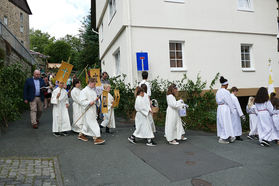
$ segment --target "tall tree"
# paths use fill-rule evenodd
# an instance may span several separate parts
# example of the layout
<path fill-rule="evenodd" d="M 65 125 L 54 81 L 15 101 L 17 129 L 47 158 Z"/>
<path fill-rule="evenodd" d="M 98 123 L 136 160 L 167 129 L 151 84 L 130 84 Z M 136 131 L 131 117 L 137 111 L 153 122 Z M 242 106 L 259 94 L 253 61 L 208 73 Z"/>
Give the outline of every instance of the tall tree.
<path fill-rule="evenodd" d="M 63 61 L 67 61 L 68 59 L 71 55 L 71 45 L 66 42 L 63 40 L 58 40 L 53 43 L 49 44 L 45 49 L 46 54 L 50 56 L 49 61 L 49 62 L 54 63 L 60 63 L 63 59 Z"/>
<path fill-rule="evenodd" d="M 80 37 L 82 42 L 83 48 L 84 49 L 80 52 L 79 57 L 80 60 L 78 64 L 78 69 L 82 69 L 86 67 L 88 65 L 91 67 L 100 67 L 99 54 L 99 44 L 98 35 L 91 30 L 91 15 L 88 15 L 84 20 L 82 23 L 82 26 L 80 30 Z"/>
<path fill-rule="evenodd" d="M 50 45 L 51 44 L 55 41 L 55 37 L 51 37 L 48 33 L 45 33 L 40 30 L 34 30 L 33 27 L 30 31 L 30 49 L 44 54 L 46 46 Z"/>

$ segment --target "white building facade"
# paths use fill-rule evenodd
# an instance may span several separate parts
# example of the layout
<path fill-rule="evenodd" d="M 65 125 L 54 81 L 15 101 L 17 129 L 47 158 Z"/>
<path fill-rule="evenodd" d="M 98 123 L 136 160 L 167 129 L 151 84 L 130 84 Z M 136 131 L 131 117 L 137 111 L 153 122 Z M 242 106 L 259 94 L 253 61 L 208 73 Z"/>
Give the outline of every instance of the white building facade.
<path fill-rule="evenodd" d="M 99 32 L 100 56 L 103 71 L 107 71 L 111 77 L 123 74 L 127 75 L 127 81 L 133 83 L 141 80 L 141 72 L 137 71 L 136 52 L 147 52 L 149 64 L 149 79 L 160 78 L 171 80 L 180 80 L 185 72 L 190 79 L 195 80 L 198 72 L 204 80 L 211 81 L 218 72 L 230 81 L 230 86 L 236 86 L 241 89 L 249 90 L 256 89 L 262 86 L 267 86 L 268 80 L 268 60 L 272 59 L 274 85 L 279 88 L 279 69 L 277 45 L 277 35 L 278 31 L 277 20 L 278 13 L 276 0 L 96 0 L 96 21 Z M 247 95 L 252 93 L 246 91 Z M 219 87 L 218 82 L 215 88 Z"/>

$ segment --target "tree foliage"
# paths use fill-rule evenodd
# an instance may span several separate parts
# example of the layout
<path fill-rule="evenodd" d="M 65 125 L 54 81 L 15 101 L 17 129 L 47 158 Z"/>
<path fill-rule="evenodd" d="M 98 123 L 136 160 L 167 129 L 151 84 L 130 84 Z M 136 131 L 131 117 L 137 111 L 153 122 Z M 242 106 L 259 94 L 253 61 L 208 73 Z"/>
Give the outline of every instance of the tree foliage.
<path fill-rule="evenodd" d="M 40 30 L 38 30 L 30 29 L 30 49 L 34 51 L 39 52 L 43 54 L 45 54 L 45 49 L 48 45 L 52 44 L 55 40 L 55 38 L 50 36 L 48 33 L 45 33 Z"/>
<path fill-rule="evenodd" d="M 66 42 L 63 40 L 58 40 L 53 43 L 52 43 L 46 47 L 45 52 L 46 54 L 50 56 L 50 58 L 48 60 L 49 62 L 54 63 L 61 63 L 61 61 L 67 61 L 68 59 L 71 55 L 72 49 L 71 45 Z"/>

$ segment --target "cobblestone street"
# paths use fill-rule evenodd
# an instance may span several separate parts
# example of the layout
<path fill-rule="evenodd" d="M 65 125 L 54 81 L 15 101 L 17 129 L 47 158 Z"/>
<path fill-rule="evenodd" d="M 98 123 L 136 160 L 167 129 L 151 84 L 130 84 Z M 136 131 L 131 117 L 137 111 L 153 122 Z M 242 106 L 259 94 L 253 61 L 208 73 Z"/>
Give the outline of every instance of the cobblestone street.
<path fill-rule="evenodd" d="M 56 158 L 0 158 L 0 185 L 2 186 L 10 185 L 8 186 L 15 185 L 22 185 L 31 186 L 36 185 L 51 186 L 62 185 L 60 172 Z"/>

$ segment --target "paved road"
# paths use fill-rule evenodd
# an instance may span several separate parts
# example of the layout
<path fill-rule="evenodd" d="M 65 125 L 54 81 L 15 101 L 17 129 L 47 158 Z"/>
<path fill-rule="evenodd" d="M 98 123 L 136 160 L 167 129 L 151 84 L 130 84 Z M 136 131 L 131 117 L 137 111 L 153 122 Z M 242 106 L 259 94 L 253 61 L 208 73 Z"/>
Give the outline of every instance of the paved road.
<path fill-rule="evenodd" d="M 256 185 L 275 186 L 279 185 L 279 146 L 275 145 L 269 148 L 261 147 L 255 142 L 247 140 L 227 145 L 217 143 L 217 137 L 213 134 L 196 131 L 187 131 L 186 136 L 190 139 L 177 146 L 171 146 L 166 144 L 163 134 L 162 129 L 156 134 L 158 146 L 154 147 L 146 147 L 142 141 L 135 145 L 128 143 L 127 138 L 133 131 L 133 124 L 119 119 L 116 123 L 118 127 L 113 135 L 102 135 L 106 140 L 106 144 L 98 146 L 94 145 L 92 140 L 86 142 L 78 141 L 74 135 L 63 137 L 54 137 L 51 132 L 52 120 L 52 111 L 49 109 L 44 112 L 39 129 L 35 130 L 31 128 L 29 113 L 24 113 L 21 120 L 11 123 L 8 132 L 0 136 L 0 166 L 3 159 L 9 160 L 16 159 L 35 159 L 34 161 L 44 157 L 57 159 L 62 178 L 64 185 L 74 186 L 85 185 L 142 185 L 146 186 L 153 185 L 169 185 L 173 186 L 182 185 L 192 185 L 193 178 L 200 179 L 217 186 L 231 185 L 256 186 Z M 0 177 L 0 181 L 5 178 Z"/>

